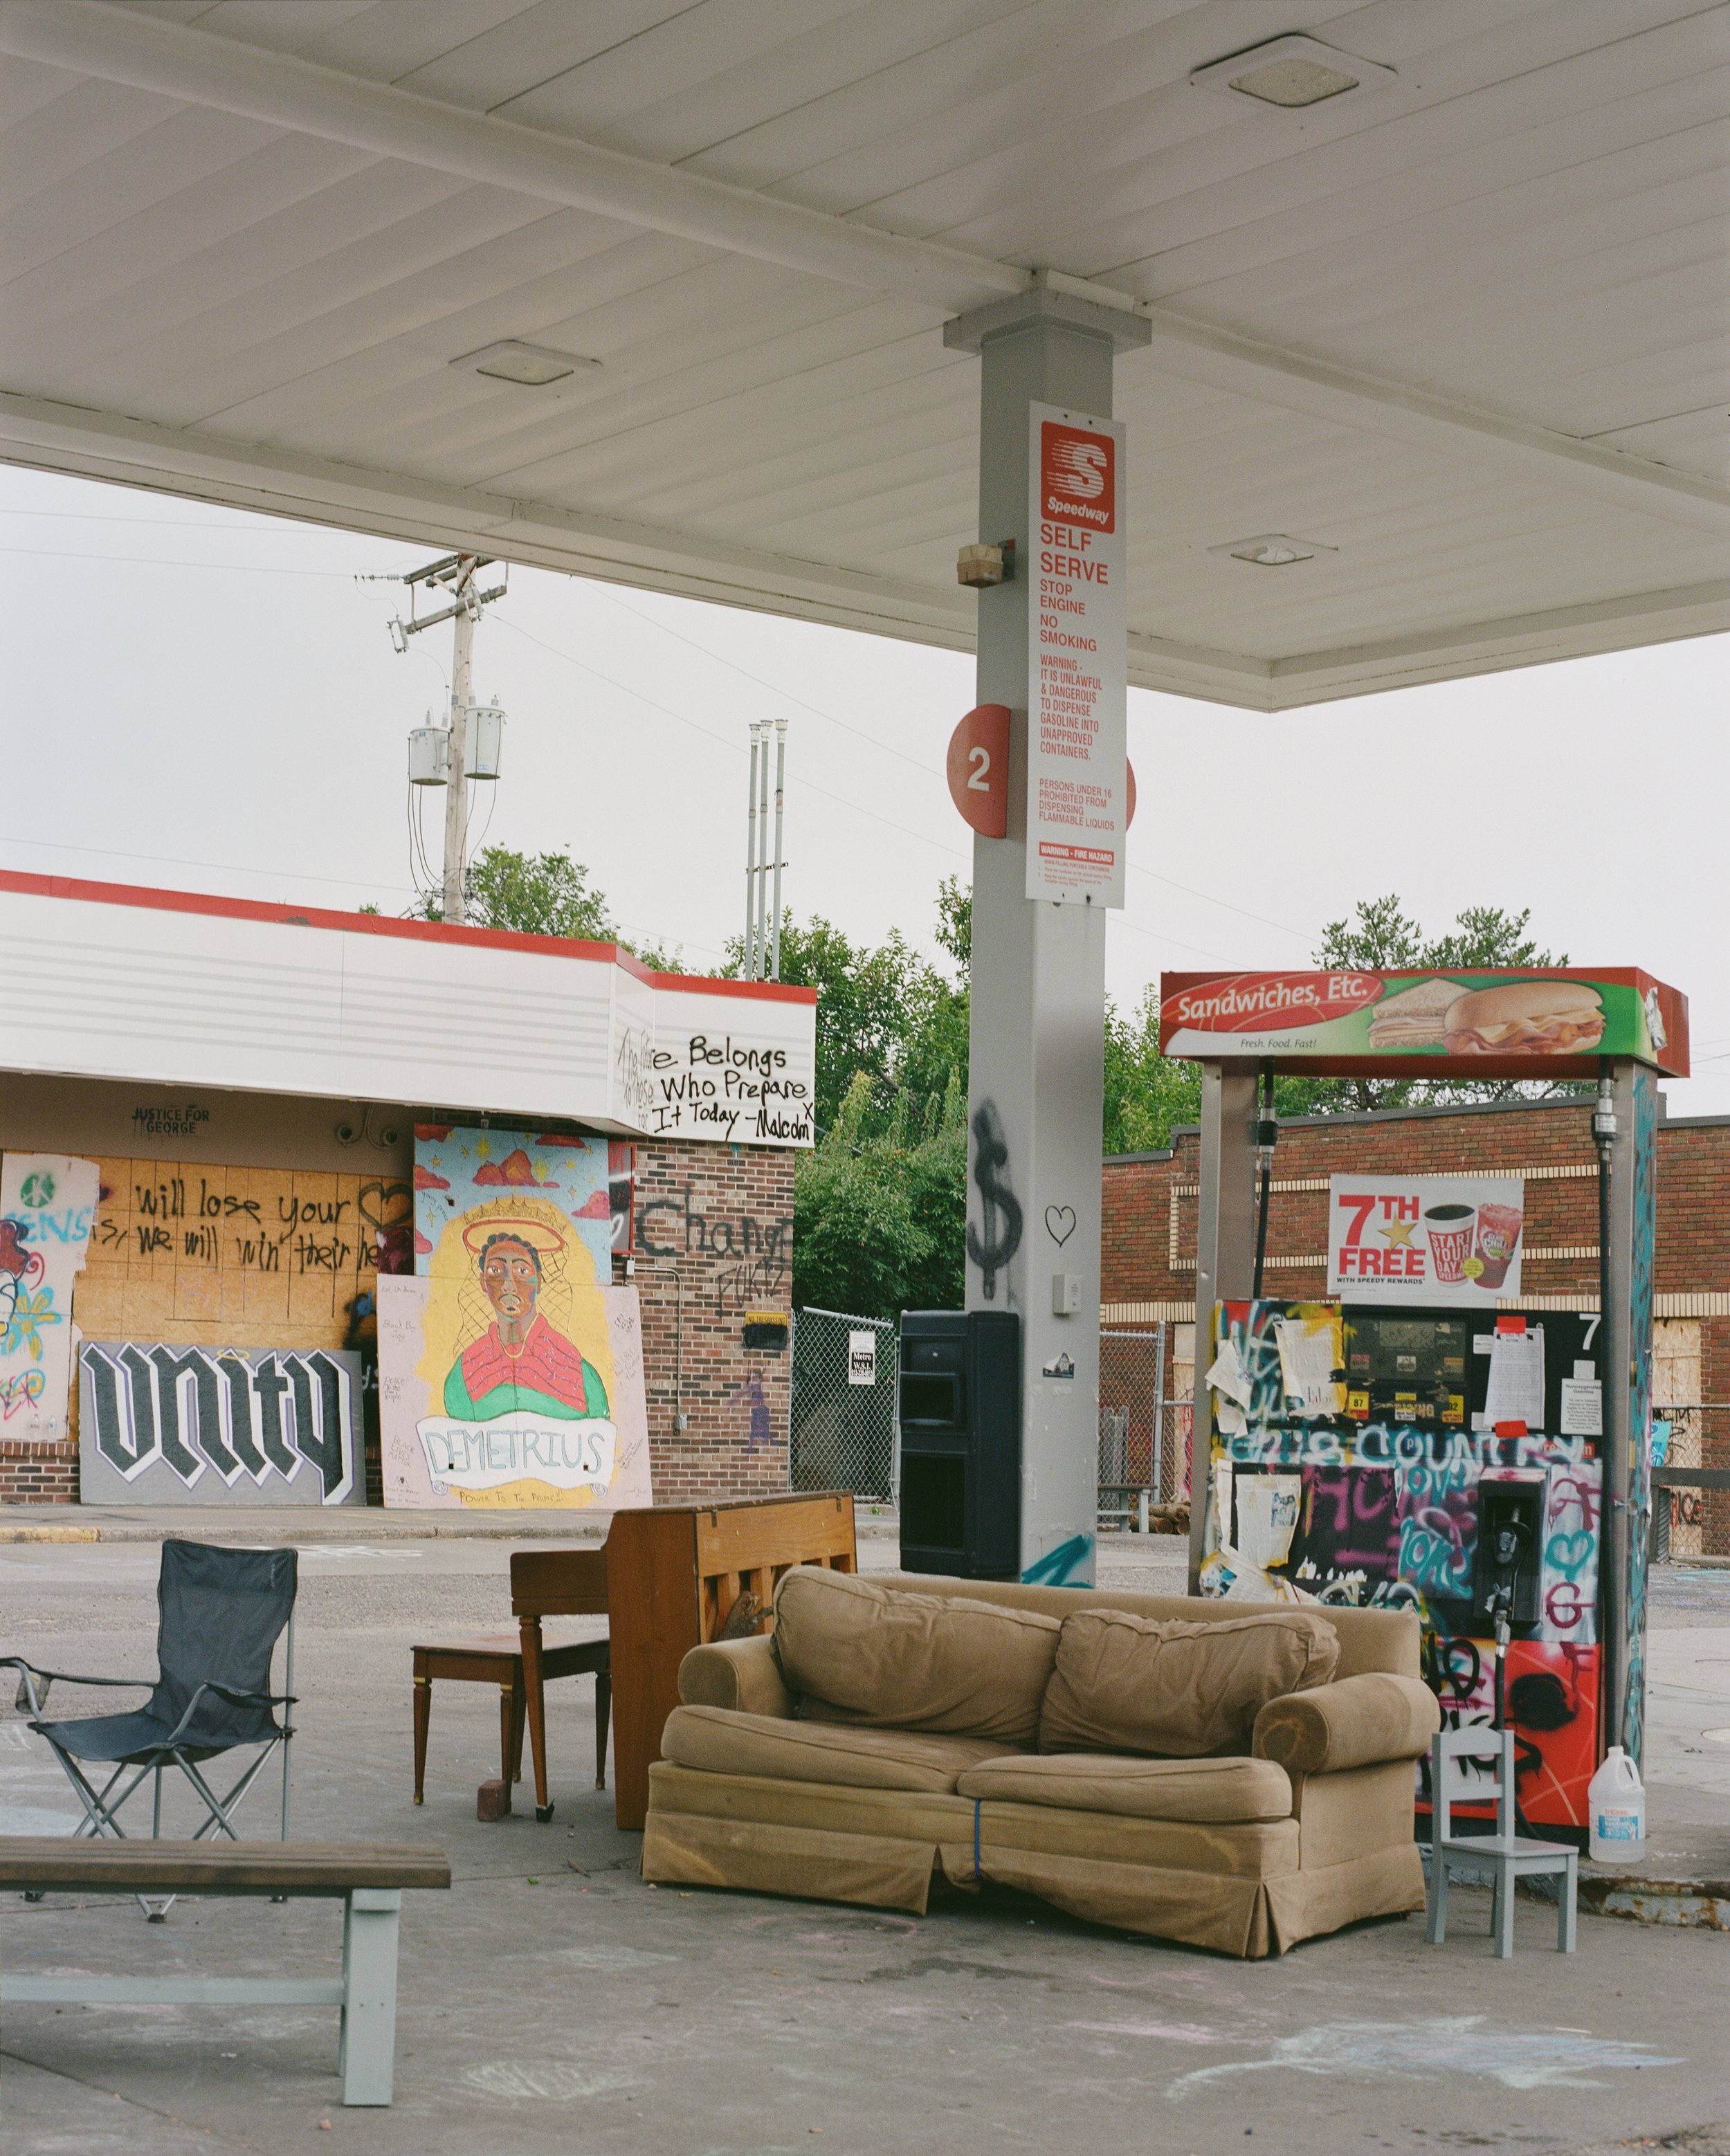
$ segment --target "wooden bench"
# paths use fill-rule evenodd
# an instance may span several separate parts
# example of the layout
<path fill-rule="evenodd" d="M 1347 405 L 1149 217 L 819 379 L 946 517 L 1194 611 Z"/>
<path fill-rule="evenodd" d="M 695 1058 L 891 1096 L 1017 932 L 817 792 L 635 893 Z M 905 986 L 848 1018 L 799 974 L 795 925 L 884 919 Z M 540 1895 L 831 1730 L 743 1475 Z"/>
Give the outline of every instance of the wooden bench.
<path fill-rule="evenodd" d="M 131 1895 L 162 1892 L 208 1896 L 341 1899 L 345 1904 L 342 1974 L 337 1979 L 48 1975 L 18 1974 L 15 1951 L 0 1977 L 0 2003 L 335 2005 L 341 2013 L 338 2064 L 345 2105 L 387 2105 L 391 2102 L 395 2034 L 398 1913 L 403 1888 L 449 1888 L 450 1860 L 434 1848 L 361 1844 L 280 1844 L 0 1836 L 0 1888 Z"/>

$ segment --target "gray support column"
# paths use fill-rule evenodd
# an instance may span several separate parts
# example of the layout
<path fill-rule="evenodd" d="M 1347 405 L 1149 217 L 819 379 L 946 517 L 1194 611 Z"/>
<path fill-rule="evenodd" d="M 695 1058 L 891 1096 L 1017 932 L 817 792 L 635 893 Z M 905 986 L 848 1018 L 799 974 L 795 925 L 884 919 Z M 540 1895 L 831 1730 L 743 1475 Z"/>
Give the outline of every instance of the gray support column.
<path fill-rule="evenodd" d="M 1209 1062 L 1203 1065 L 1196 1255 L 1194 1378 L 1191 1450 L 1189 1593 L 1198 1592 L 1211 1484 L 1212 1396 L 1204 1380 L 1213 1359 L 1212 1314 L 1217 1300 L 1248 1298 L 1253 1285 L 1256 1182 L 1256 1067 Z"/>
<path fill-rule="evenodd" d="M 1632 1060 L 1619 1060 L 1614 1068 L 1614 1096 L 1618 1130 L 1612 1143 L 1611 1231 L 1604 1388 L 1604 1509 L 1600 1559 L 1601 1659 L 1604 1708 L 1603 1748 L 1620 1743 L 1639 1766 L 1643 1759 L 1645 1681 L 1646 1574 L 1650 1493 L 1650 1452 L 1657 1086 L 1655 1073 Z"/>
<path fill-rule="evenodd" d="M 1007 836 L 974 839 L 970 1047 L 968 1308 L 1014 1311 L 1022 1320 L 1024 1439 L 1021 1517 L 1022 1576 L 1055 1584 L 1092 1584 L 1098 1497 L 1098 1392 L 1105 920 L 1102 907 L 1029 901 L 1025 855 L 1030 620 L 1035 611 L 1037 535 L 1029 530 L 1029 405 L 1043 402 L 1098 418 L 1111 418 L 1114 353 L 1147 341 L 1147 323 L 1127 314 L 1036 288 L 950 322 L 945 342 L 981 356 L 980 540 L 1015 542 L 1014 578 L 978 594 L 977 699 L 1011 711 Z M 1078 1276 L 1081 1307 L 1069 1316 L 1054 1312 L 1054 1276 Z"/>

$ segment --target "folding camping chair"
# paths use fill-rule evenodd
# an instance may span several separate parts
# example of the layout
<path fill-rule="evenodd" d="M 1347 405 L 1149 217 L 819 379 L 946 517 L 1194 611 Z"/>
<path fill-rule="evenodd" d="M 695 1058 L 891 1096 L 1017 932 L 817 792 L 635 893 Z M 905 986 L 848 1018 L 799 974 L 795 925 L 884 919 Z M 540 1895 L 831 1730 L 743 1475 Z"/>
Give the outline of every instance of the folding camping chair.
<path fill-rule="evenodd" d="M 297 1553 L 293 1548 L 235 1549 L 171 1539 L 162 1544 L 159 1582 L 158 1676 L 146 1705 L 131 1712 L 53 1722 L 43 1719 L 50 1686 L 56 1681 L 115 1687 L 140 1686 L 148 1680 L 80 1676 L 39 1670 L 19 1656 L 0 1658 L 21 1673 L 17 1706 L 29 1712 L 29 1727 L 52 1748 L 85 1810 L 75 1836 L 127 1838 L 116 1815 L 147 1777 L 154 1776 L 152 1839 L 161 1838 L 163 1769 L 178 1768 L 206 1808 L 194 1840 L 218 1830 L 238 1841 L 232 1815 L 279 1746 L 282 1753 L 281 1838 L 288 1835 L 292 1727 L 285 1713 L 280 1722 L 272 1710 L 292 1707 L 294 1609 L 297 1585 Z M 231 1789 L 219 1796 L 200 1768 L 211 1759 L 253 1744 L 262 1748 Z M 285 1634 L 285 1691 L 270 1691 L 275 1645 Z M 88 1763 L 114 1767 L 100 1789 L 85 1769 Z M 139 1895 L 146 1917 L 159 1922 L 176 1897 L 156 1907 Z"/>

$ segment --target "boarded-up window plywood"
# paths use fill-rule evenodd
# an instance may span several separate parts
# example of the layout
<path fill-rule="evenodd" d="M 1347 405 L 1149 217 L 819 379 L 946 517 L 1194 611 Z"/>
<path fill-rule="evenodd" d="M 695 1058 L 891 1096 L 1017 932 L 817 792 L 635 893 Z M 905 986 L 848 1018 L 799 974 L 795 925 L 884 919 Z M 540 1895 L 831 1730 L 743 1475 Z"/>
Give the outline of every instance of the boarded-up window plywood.
<path fill-rule="evenodd" d="M 1655 1414 L 1672 1423 L 1667 1464 L 1680 1468 L 1702 1466 L 1702 1417 L 1698 1412 L 1668 1413 L 1669 1409 L 1697 1409 L 1702 1399 L 1702 1327 L 1698 1318 L 1656 1320 L 1654 1327 L 1652 1394 Z M 1657 1502 L 1671 1504 L 1671 1552 L 1677 1558 L 1700 1555 L 1702 1550 L 1703 1496 L 1697 1489 L 1656 1493 Z"/>
<path fill-rule="evenodd" d="M 412 1202 L 405 1180 L 318 1171 L 220 1167 L 204 1163 L 100 1158 L 102 1194 L 87 1265 L 75 1296 L 74 1319 L 85 1338 L 146 1340 L 204 1345 L 308 1349 L 341 1347 L 350 1330 L 352 1301 L 374 1289 L 380 1232 L 400 1228 Z"/>

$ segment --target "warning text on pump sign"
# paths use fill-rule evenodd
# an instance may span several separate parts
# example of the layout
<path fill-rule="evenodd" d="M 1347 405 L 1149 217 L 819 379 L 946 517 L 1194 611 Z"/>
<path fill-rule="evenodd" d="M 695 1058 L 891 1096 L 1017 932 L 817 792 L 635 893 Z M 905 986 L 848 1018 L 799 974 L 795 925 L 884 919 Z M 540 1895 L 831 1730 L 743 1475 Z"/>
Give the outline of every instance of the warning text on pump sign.
<path fill-rule="evenodd" d="M 1391 1194 L 1340 1194 L 1337 1205 L 1353 1215 L 1335 1255 L 1339 1276 L 1420 1281 L 1427 1277 L 1426 1251 L 1405 1240 L 1421 1217 L 1421 1200 L 1416 1196 Z M 1375 1247 L 1360 1240 L 1378 1210 L 1382 1217 L 1378 1227 L 1389 1239 L 1386 1248 Z"/>

